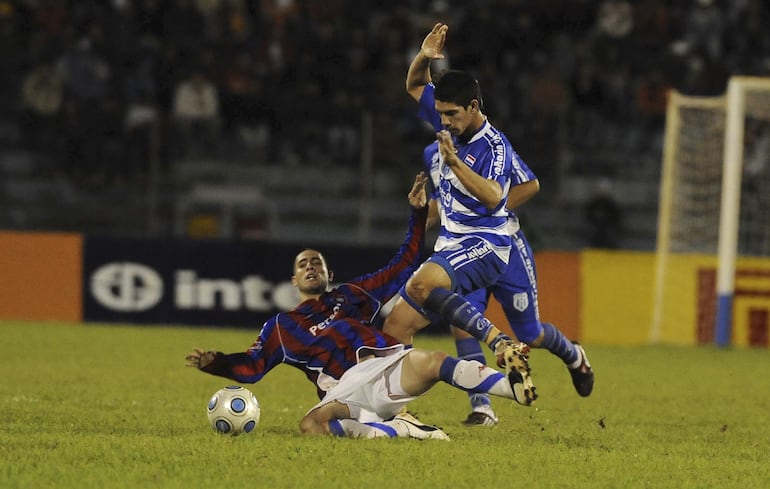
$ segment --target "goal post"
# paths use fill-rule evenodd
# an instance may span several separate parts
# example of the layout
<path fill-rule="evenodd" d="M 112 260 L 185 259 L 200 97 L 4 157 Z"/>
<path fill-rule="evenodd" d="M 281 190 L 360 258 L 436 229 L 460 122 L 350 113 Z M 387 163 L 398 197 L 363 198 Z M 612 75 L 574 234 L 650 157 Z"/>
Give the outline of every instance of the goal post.
<path fill-rule="evenodd" d="M 770 78 L 732 77 L 725 97 L 691 97 L 672 91 L 667 112 L 661 179 L 654 281 L 653 307 L 650 341 L 654 343 L 714 343 L 721 346 L 731 344 L 734 334 L 736 274 L 749 286 L 741 287 L 740 344 L 767 343 L 770 302 Z M 758 258 L 745 267 L 739 266 L 744 257 Z"/>

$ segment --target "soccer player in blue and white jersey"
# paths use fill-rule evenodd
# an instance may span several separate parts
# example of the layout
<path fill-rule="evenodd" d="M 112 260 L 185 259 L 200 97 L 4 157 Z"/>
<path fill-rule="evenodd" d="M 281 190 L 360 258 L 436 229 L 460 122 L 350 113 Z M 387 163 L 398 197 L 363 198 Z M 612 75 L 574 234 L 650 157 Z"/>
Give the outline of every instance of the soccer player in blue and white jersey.
<path fill-rule="evenodd" d="M 513 152 L 512 181 L 508 196 L 509 224 L 513 242 L 513 248 L 507 269 L 497 283 L 485 290 L 477 290 L 465 296 L 479 311 L 485 311 L 489 295 L 493 294 L 501 305 L 508 321 L 517 339 L 533 347 L 546 349 L 561 359 L 569 369 L 575 389 L 582 396 L 589 396 L 593 387 L 593 372 L 582 347 L 568 340 L 553 324 L 541 322 L 539 316 L 536 272 L 534 256 L 513 210 L 535 195 L 539 190 L 539 182 L 535 175 L 520 157 Z M 419 115 L 438 131 L 445 127 L 435 99 L 441 96 L 431 79 L 430 68 L 431 60 L 444 58 L 442 52 L 448 28 L 445 24 L 437 23 L 425 39 L 407 74 L 406 90 L 420 105 Z M 466 421 L 467 424 L 495 425 L 498 420 L 490 406 L 488 395 L 476 394 L 471 397 L 473 411 Z M 458 357 L 484 361 L 484 355 L 477 341 L 462 331 L 454 329 Z M 434 143 L 426 148 L 424 162 L 435 183 L 438 160 Z M 436 213 L 436 206 L 432 206 L 431 215 Z M 434 218 L 429 214 L 429 224 Z M 441 198 L 434 193 L 433 199 Z"/>
<path fill-rule="evenodd" d="M 491 323 L 464 295 L 493 285 L 507 268 L 511 247 L 511 238 L 508 226 L 507 196 L 518 159 L 505 135 L 491 125 L 482 111 L 480 88 L 474 78 L 468 73 L 453 70 L 443 76 L 440 83 L 425 90 L 430 78 L 419 89 L 432 98 L 428 110 L 435 115 L 436 139 L 430 172 L 439 196 L 441 229 L 432 254 L 407 282 L 382 329 L 406 344 L 412 344 L 414 334 L 432 322 L 441 320 L 465 331 L 479 340 L 486 342 L 495 353 L 500 366 L 505 366 L 511 380 L 525 396 L 516 400 L 525 405 L 530 405 L 536 397 L 529 373 L 520 378 L 508 359 L 527 362 L 526 356 L 505 353 L 517 343 Z M 414 76 L 414 67 L 428 57 L 419 53 L 409 70 L 408 79 Z"/>
<path fill-rule="evenodd" d="M 409 196 L 413 211 L 406 240 L 396 256 L 382 269 L 327 290 L 333 276 L 320 252 L 310 249 L 302 250 L 295 259 L 292 282 L 300 292 L 301 303 L 290 311 L 276 315 L 265 323 L 258 338 L 246 352 L 229 354 L 196 348 L 186 356 L 187 365 L 209 373 L 245 383 L 255 383 L 277 365 L 284 363 L 300 369 L 316 385 L 321 402 L 309 411 L 300 423 L 301 432 L 311 434 L 328 433 L 340 436 L 363 437 L 401 437 L 449 439 L 441 429 L 423 424 L 401 410 L 409 402 L 428 391 L 439 380 L 469 392 L 487 393 L 515 400 L 517 386 L 510 383 L 506 375 L 476 362 L 449 357 L 446 353 L 406 348 L 394 338 L 375 328 L 383 304 L 393 297 L 412 272 L 419 261 L 424 236 L 427 198 L 425 191 L 426 175 L 419 174 Z M 520 362 L 517 367 L 522 370 L 527 366 Z"/>

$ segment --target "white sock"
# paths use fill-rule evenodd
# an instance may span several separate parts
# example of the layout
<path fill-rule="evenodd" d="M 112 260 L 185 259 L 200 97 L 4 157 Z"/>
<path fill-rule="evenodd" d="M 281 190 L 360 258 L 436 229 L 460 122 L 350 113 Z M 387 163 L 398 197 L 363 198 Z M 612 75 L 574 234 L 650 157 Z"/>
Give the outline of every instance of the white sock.
<path fill-rule="evenodd" d="M 388 422 L 378 423 L 363 423 L 350 419 L 341 419 L 337 421 L 347 437 L 354 438 L 364 438 L 368 439 L 382 437 L 387 437 L 406 436 L 400 434 L 394 425 L 389 424 Z"/>
<path fill-rule="evenodd" d="M 480 363 L 474 360 L 461 360 L 457 362 L 452 373 L 452 378 L 453 384 L 466 390 L 474 392 L 485 392 L 496 396 L 505 397 L 509 399 L 515 399 L 512 389 L 505 375 L 498 371 Z"/>

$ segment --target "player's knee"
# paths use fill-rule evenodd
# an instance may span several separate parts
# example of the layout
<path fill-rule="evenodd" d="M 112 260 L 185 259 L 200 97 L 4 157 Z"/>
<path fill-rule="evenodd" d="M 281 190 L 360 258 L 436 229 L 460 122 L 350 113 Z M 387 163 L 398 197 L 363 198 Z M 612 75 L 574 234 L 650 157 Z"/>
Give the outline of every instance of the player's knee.
<path fill-rule="evenodd" d="M 406 286 L 406 292 L 412 300 L 421 305 L 424 304 L 433 287 L 425 281 L 423 280 L 413 278 Z"/>
<path fill-rule="evenodd" d="M 447 288 L 451 288 L 452 282 L 450 277 L 444 269 L 439 265 L 430 261 L 423 264 L 413 276 L 408 281 L 405 287 L 405 291 L 410 298 L 421 305 L 425 302 L 432 291 L 438 287 Z"/>
<path fill-rule="evenodd" d="M 437 377 L 441 367 L 444 361 L 449 355 L 442 351 L 425 351 L 424 359 L 423 361 L 424 363 L 422 367 L 425 372 L 430 372 L 432 377 Z"/>
<path fill-rule="evenodd" d="M 408 377 L 416 379 L 421 383 L 432 383 L 438 380 L 441 366 L 445 359 L 450 355 L 441 351 L 433 351 L 415 348 L 408 356 L 405 361 L 405 371 Z"/>
<path fill-rule="evenodd" d="M 446 352 L 440 351 L 431 351 L 431 364 L 433 368 L 437 371 L 440 369 L 445 359 L 449 356 Z"/>
<path fill-rule="evenodd" d="M 309 415 L 302 418 L 299 426 L 301 433 L 306 434 L 322 434 L 328 432 L 328 423 L 321 423 L 310 415 Z"/>

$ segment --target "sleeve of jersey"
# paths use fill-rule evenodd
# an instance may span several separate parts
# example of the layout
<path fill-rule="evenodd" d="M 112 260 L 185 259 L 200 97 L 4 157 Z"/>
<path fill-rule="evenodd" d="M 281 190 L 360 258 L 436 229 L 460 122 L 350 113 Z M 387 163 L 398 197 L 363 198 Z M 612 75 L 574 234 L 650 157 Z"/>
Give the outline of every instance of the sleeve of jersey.
<path fill-rule="evenodd" d="M 397 253 L 386 266 L 373 273 L 356 278 L 349 282 L 358 286 L 380 301 L 384 303 L 391 299 L 405 283 L 422 262 L 423 256 L 425 233 L 425 227 L 427 215 L 427 207 L 417 210 L 413 208 L 409 221 L 409 227 L 405 240 Z"/>
<path fill-rule="evenodd" d="M 429 199 L 439 199 L 439 192 L 437 187 L 437 183 L 434 179 L 434 170 L 433 172 L 434 165 L 437 160 L 438 144 L 435 140 L 434 142 L 426 146 L 423 151 L 423 169 L 429 177 L 428 194 Z"/>
<path fill-rule="evenodd" d="M 484 165 L 480 173 L 485 178 L 493 180 L 499 183 L 506 193 L 512 181 L 517 178 L 513 175 L 515 170 L 513 166 L 512 158 L 515 154 L 510 145 L 503 141 L 499 141 L 490 148 L 488 153 L 488 157 L 483 159 Z"/>
<path fill-rule="evenodd" d="M 434 93 L 435 87 L 432 82 L 425 86 L 419 102 L 419 108 L 417 113 L 418 117 L 431 124 L 435 131 L 439 131 L 443 128 L 441 124 L 440 116 L 435 108 L 435 100 Z"/>
<path fill-rule="evenodd" d="M 528 166 L 520 156 L 516 152 L 512 150 L 512 173 L 513 177 L 512 181 L 512 185 L 516 185 L 528 182 L 537 178 L 533 171 Z"/>
<path fill-rule="evenodd" d="M 255 383 L 262 379 L 264 375 L 277 365 L 283 362 L 284 356 L 280 341 L 275 331 L 275 323 L 271 318 L 264 326 L 258 338 L 246 352 L 242 352 L 226 354 L 221 352 L 217 352 L 214 361 L 200 370 L 208 373 L 243 383 Z"/>

